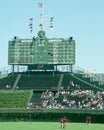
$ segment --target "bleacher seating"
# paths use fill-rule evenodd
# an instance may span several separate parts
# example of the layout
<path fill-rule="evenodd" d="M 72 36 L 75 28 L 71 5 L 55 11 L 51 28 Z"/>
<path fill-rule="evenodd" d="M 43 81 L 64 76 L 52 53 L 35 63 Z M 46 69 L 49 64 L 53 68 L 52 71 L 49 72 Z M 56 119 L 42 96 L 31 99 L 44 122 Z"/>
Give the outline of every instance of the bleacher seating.
<path fill-rule="evenodd" d="M 13 74 L 15 75 L 8 75 L 7 77 L 0 79 L 0 90 L 11 90 L 14 84 L 17 77 L 17 74 Z"/>
<path fill-rule="evenodd" d="M 53 75 L 55 76 L 49 75 L 22 75 L 18 83 L 19 89 L 21 90 L 25 90 L 23 89 L 27 90 L 25 89 L 30 90 L 28 89 L 41 90 L 39 91 L 44 90 L 55 89 L 56 88 L 57 90 L 57 87 L 60 77 L 59 73 L 58 75 Z"/>
<path fill-rule="evenodd" d="M 41 100 L 42 102 L 41 97 L 41 93 L 43 92 L 33 92 L 33 93 L 30 103 L 32 102 L 33 104 L 32 103 L 33 106 L 37 105 L 41 105 Z"/>
<path fill-rule="evenodd" d="M 65 95 L 63 94 L 60 94 L 59 97 L 56 99 L 55 96 L 55 92 L 56 94 L 59 90 L 60 93 L 62 92 L 61 91 L 66 93 L 69 92 L 69 94 L 66 94 L 66 97 L 69 102 L 75 100 L 76 106 L 70 106 L 73 107 L 78 107 L 78 103 L 80 102 L 82 103 L 84 98 L 85 100 L 86 98 L 86 96 L 79 97 L 81 96 L 77 96 L 79 95 L 75 96 L 70 94 L 77 90 L 79 91 L 90 90 L 94 92 L 95 93 L 100 90 L 96 87 L 94 87 L 95 80 L 94 82 L 91 82 L 89 77 L 87 78 L 84 77 L 80 74 L 76 74 L 78 75 L 71 73 L 61 73 L 63 72 L 58 73 L 54 73 L 54 75 L 51 74 L 53 73 L 46 73 L 39 72 L 36 73 L 21 73 L 20 79 L 16 80 L 19 74 L 20 73 L 17 73 L 13 75 L 7 75 L 9 76 L 2 79 L 0 79 L 0 90 L 6 90 L 6 91 L 11 89 L 14 91 L 19 90 L 17 91 L 24 90 L 32 90 L 30 91 L 34 93 L 32 93 L 29 102 L 31 106 L 32 104 L 32 109 L 34 106 L 34 108 L 38 106 L 41 107 L 42 107 L 42 103 L 43 101 L 43 105 L 48 99 L 49 98 L 43 99 L 41 97 L 42 93 L 46 91 L 48 93 L 50 90 L 53 94 L 54 92 L 53 97 L 50 97 L 49 100 L 52 101 L 52 100 L 54 101 L 56 100 L 58 105 L 59 105 L 59 106 L 54 106 L 60 108 L 60 105 L 60 104 L 65 107 L 69 107 L 68 105 L 68 101 L 67 103 L 63 101 Z M 50 106 L 49 106 L 47 107 L 52 107 Z M 28 103 L 28 100 L 27 101 Z"/>
<path fill-rule="evenodd" d="M 71 76 L 73 75 L 68 74 L 64 75 L 64 76 L 62 84 L 66 90 L 69 85 L 70 87 L 70 89 L 76 89 L 76 85 L 79 85 L 81 87 L 79 88 L 83 90 L 84 88 L 85 90 L 88 89 L 88 90 L 92 89 L 94 89 L 90 87 L 83 82 L 79 81 L 81 80 L 76 79 L 73 77 Z M 73 82 L 73 85 L 69 84 L 72 82 Z"/>

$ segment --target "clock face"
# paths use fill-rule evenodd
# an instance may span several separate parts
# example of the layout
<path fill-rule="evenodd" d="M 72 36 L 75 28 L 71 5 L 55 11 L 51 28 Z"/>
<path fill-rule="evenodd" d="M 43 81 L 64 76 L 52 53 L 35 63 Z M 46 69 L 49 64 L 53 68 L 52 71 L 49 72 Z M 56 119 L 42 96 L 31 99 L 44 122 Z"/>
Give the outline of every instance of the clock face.
<path fill-rule="evenodd" d="M 39 31 L 38 34 L 39 37 L 44 37 L 45 36 L 45 32 L 43 31 Z"/>

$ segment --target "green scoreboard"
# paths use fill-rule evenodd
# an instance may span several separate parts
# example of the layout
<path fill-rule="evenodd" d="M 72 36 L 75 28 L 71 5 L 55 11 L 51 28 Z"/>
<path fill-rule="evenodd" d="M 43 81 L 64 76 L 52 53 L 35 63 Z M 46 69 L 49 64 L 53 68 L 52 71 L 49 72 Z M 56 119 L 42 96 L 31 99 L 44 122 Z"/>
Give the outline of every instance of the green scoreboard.
<path fill-rule="evenodd" d="M 45 32 L 46 31 L 40 30 L 37 35 L 37 37 L 33 37 L 32 39 L 21 39 L 17 37 L 14 37 L 14 39 L 9 41 L 8 50 L 8 64 L 11 65 L 28 65 L 41 64 L 45 64 L 62 65 L 71 65 L 75 64 L 75 40 L 71 37 L 67 39 L 61 38 L 47 38 Z"/>

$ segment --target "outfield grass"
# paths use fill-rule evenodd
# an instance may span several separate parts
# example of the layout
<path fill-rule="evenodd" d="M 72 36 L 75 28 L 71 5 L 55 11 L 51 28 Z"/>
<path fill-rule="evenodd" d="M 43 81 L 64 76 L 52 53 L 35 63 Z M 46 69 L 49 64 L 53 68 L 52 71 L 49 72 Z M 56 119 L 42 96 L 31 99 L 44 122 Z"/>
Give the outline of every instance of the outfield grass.
<path fill-rule="evenodd" d="M 26 122 L 0 122 L 0 130 L 62 130 L 62 128 L 60 128 L 60 123 L 58 122 L 30 122 L 32 123 Z M 102 124 L 91 124 L 87 125 L 86 123 L 67 123 L 67 125 L 65 129 L 66 130 L 102 130 L 104 129 L 104 125 Z"/>

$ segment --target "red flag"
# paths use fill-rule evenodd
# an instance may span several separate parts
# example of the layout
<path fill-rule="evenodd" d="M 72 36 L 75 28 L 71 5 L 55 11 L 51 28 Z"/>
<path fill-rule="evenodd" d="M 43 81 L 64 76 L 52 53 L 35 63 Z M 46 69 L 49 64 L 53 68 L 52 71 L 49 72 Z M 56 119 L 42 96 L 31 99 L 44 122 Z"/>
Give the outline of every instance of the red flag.
<path fill-rule="evenodd" d="M 51 26 L 48 27 L 53 28 L 52 24 Z"/>
<path fill-rule="evenodd" d="M 43 7 L 43 3 L 38 3 L 38 7 L 42 8 Z"/>
<path fill-rule="evenodd" d="M 28 19 L 32 21 L 34 19 L 32 18 Z"/>

